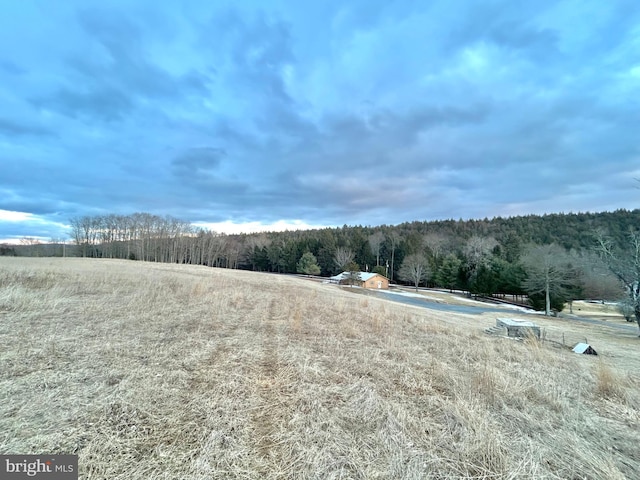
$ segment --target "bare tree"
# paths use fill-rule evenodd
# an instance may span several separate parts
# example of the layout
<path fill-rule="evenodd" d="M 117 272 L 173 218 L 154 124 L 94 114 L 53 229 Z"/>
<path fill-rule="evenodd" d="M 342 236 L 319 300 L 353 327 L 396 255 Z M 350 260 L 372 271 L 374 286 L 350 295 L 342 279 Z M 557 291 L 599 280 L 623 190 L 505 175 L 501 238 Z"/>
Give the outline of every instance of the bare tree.
<path fill-rule="evenodd" d="M 238 263 L 243 247 L 244 247 L 239 237 L 235 236 L 230 238 L 228 243 L 226 244 L 225 253 L 226 267 L 229 268 L 234 269 L 238 268 Z"/>
<path fill-rule="evenodd" d="M 583 298 L 588 299 L 611 300 L 619 300 L 625 296 L 624 288 L 618 278 L 611 273 L 606 264 L 600 257 L 593 252 L 582 252 L 578 253 L 573 253 L 580 267 L 581 279 L 580 279 Z"/>
<path fill-rule="evenodd" d="M 69 222 L 71 227 L 71 232 L 70 236 L 77 246 L 82 245 L 83 241 L 82 229 L 81 222 L 81 217 L 75 217 L 71 218 Z M 83 256 L 87 256 L 83 252 Z"/>
<path fill-rule="evenodd" d="M 619 313 L 624 317 L 627 322 L 631 322 L 635 320 L 635 305 L 628 299 L 624 299 L 617 304 L 616 308 Z"/>
<path fill-rule="evenodd" d="M 400 279 L 414 283 L 414 285 L 417 292 L 419 284 L 429 279 L 431 275 L 431 272 L 428 265 L 428 262 L 425 257 L 419 254 L 411 254 L 404 259 L 398 273 Z"/>
<path fill-rule="evenodd" d="M 25 237 L 20 238 L 20 242 L 22 245 L 29 246 L 26 250 L 29 256 L 34 256 L 39 257 L 41 253 L 40 249 L 41 241 L 33 237 Z"/>
<path fill-rule="evenodd" d="M 393 280 L 394 269 L 395 251 L 398 246 L 402 240 L 401 236 L 396 230 L 391 230 L 388 237 L 391 245 L 391 268 L 389 274 L 389 280 Z"/>
<path fill-rule="evenodd" d="M 56 248 L 53 254 L 53 256 L 57 256 L 66 257 L 66 241 L 64 238 L 60 237 L 51 237 L 50 240 L 50 244 L 54 246 L 59 246 L 60 248 Z"/>
<path fill-rule="evenodd" d="M 111 258 L 125 258 L 161 262 L 188 262 L 204 261 L 200 250 L 203 245 L 194 245 L 193 239 L 197 237 L 190 223 L 168 216 L 162 217 L 146 213 L 135 213 L 127 216 L 111 214 L 107 215 L 77 217 L 70 219 L 71 237 L 81 249 L 82 256 L 99 256 Z"/>
<path fill-rule="evenodd" d="M 596 250 L 600 255 L 610 272 L 623 284 L 628 296 L 628 303 L 633 306 L 635 318 L 640 329 L 640 230 L 632 230 L 628 233 L 625 245 L 619 245 L 602 231 L 596 231 Z"/>
<path fill-rule="evenodd" d="M 500 244 L 492 237 L 486 237 L 475 235 L 468 239 L 463 248 L 463 253 L 466 259 L 467 274 L 470 285 L 473 284 L 478 277 L 478 272 L 480 272 L 483 266 L 487 266 L 490 262 L 494 248 Z"/>
<path fill-rule="evenodd" d="M 72 229 L 72 235 L 76 244 L 81 248 L 82 256 L 85 257 L 95 255 L 95 247 L 98 234 L 98 224 L 97 217 L 84 216 L 82 217 L 76 217 L 71 219 L 70 222 Z"/>
<path fill-rule="evenodd" d="M 564 300 L 568 298 L 569 289 L 577 284 L 576 272 L 566 251 L 558 245 L 553 244 L 549 245 L 529 245 L 520 260 L 527 275 L 522 287 L 531 295 L 540 294 L 545 294 L 545 315 L 549 316 L 551 312 L 551 297 L 558 297 Z"/>
<path fill-rule="evenodd" d="M 428 249 L 436 264 L 437 264 L 439 260 L 442 255 L 447 253 L 447 247 L 451 241 L 446 235 L 439 233 L 428 233 L 423 236 L 423 245 Z"/>
<path fill-rule="evenodd" d="M 210 266 L 219 266 L 221 257 L 223 252 L 226 245 L 227 240 L 226 236 L 219 234 L 215 232 L 209 232 L 210 241 L 208 245 L 207 258 L 206 264 Z"/>
<path fill-rule="evenodd" d="M 372 252 L 376 257 L 376 266 L 380 266 L 380 253 L 381 247 L 385 239 L 384 234 L 380 231 L 378 231 L 368 237 L 368 241 Z"/>
<path fill-rule="evenodd" d="M 347 274 L 346 279 L 352 289 L 353 286 L 362 282 L 362 279 L 360 273 L 360 267 L 354 261 L 350 261 L 345 267 Z"/>
<path fill-rule="evenodd" d="M 34 245 L 38 245 L 41 243 L 40 240 L 36 239 L 37 238 L 25 236 L 20 239 L 20 243 L 23 245 L 30 245 L 28 246 Z"/>
<path fill-rule="evenodd" d="M 347 265 L 354 261 L 354 255 L 353 251 L 345 247 L 338 247 L 334 255 L 334 262 L 339 269 L 345 270 Z"/>
<path fill-rule="evenodd" d="M 491 255 L 494 248 L 500 244 L 492 237 L 485 237 L 473 235 L 466 243 L 463 249 L 463 252 L 467 260 L 468 265 L 473 269 L 487 262 Z"/>

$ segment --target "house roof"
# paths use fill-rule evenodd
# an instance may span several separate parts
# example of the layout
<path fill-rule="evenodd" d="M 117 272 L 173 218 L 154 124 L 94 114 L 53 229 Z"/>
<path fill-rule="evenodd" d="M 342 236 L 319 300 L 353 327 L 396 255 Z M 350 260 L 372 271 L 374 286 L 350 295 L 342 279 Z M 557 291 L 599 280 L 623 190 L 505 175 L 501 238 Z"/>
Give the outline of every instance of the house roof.
<path fill-rule="evenodd" d="M 387 278 L 377 273 L 367 272 L 358 272 L 361 280 L 366 282 L 367 281 L 374 277 L 379 276 L 383 278 Z M 343 272 L 339 274 L 330 278 L 333 280 L 345 280 L 348 278 L 349 272 Z"/>

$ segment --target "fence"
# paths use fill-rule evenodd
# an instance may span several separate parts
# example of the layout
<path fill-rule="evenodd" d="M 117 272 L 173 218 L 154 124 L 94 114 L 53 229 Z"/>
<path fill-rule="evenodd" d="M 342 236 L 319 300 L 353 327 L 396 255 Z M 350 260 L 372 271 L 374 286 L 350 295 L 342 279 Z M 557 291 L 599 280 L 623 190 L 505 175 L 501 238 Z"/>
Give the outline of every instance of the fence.
<path fill-rule="evenodd" d="M 587 337 L 583 335 L 570 332 L 565 332 L 547 329 L 542 327 L 540 339 L 542 343 L 550 343 L 561 347 L 572 348 L 579 343 L 589 343 Z"/>

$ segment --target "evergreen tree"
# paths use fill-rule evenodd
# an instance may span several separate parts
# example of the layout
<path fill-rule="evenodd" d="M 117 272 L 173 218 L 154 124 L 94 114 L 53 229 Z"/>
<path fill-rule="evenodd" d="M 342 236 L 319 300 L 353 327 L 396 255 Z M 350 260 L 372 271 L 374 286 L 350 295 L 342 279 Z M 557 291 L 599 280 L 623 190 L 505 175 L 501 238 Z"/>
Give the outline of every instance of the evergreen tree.
<path fill-rule="evenodd" d="M 382 266 L 376 266 L 372 268 L 372 273 L 376 273 L 383 276 L 386 276 L 386 268 Z"/>
<path fill-rule="evenodd" d="M 320 267 L 317 262 L 316 258 L 311 252 L 307 251 L 301 257 L 297 264 L 297 272 L 308 275 L 319 275 L 321 271 Z"/>
<path fill-rule="evenodd" d="M 442 265 L 438 271 L 436 279 L 438 285 L 452 290 L 460 288 L 460 272 L 462 265 L 462 261 L 454 254 L 448 254 L 444 259 Z"/>

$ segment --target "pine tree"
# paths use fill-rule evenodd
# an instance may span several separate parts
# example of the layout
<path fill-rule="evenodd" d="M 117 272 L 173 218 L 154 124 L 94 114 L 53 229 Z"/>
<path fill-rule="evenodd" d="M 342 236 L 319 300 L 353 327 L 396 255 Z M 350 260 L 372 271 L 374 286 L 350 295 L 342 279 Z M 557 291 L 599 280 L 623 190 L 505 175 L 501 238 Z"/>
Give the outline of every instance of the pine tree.
<path fill-rule="evenodd" d="M 454 254 L 449 254 L 444 258 L 443 263 L 438 272 L 437 277 L 437 282 L 439 285 L 452 290 L 459 288 L 460 270 L 463 262 Z"/>
<path fill-rule="evenodd" d="M 297 264 L 297 272 L 308 275 L 319 275 L 321 271 L 316 258 L 311 252 L 307 251 L 301 257 Z"/>

